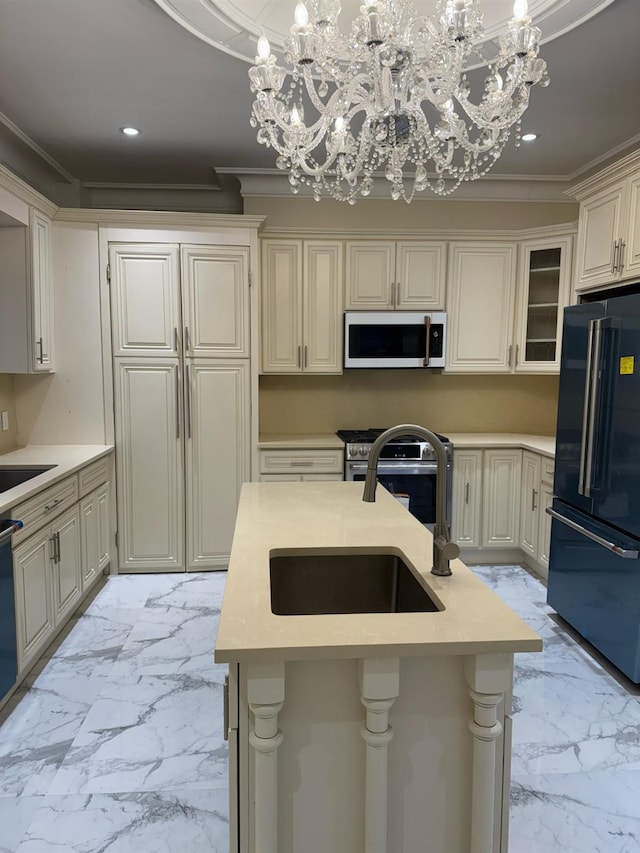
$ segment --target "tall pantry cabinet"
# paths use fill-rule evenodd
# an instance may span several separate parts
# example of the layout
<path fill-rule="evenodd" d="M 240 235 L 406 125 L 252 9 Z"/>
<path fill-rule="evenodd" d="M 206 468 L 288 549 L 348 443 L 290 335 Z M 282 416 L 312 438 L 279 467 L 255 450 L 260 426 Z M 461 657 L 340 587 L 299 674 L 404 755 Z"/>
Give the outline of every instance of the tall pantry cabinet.
<path fill-rule="evenodd" d="M 250 478 L 250 365 L 249 250 L 238 246 L 129 244 L 110 244 L 111 301 L 118 500 L 119 567 L 121 571 L 174 571 L 225 568 L 228 562 L 241 483 Z"/>

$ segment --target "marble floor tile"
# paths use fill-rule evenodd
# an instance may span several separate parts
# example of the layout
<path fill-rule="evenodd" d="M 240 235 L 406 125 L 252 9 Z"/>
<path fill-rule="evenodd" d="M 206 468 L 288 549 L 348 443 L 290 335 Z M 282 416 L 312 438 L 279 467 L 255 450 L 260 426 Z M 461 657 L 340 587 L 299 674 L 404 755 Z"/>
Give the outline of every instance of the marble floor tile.
<path fill-rule="evenodd" d="M 20 843 L 27 829 L 31 824 L 44 799 L 42 796 L 36 796 L 8 797 L 0 796 L 0 853 L 13 853 Z"/>
<path fill-rule="evenodd" d="M 149 676 L 113 681 L 105 687 L 89 712 L 49 789 L 49 794 L 98 793 L 163 790 L 170 787 L 203 788 L 226 784 L 227 773 L 227 747 L 223 737 L 223 673 L 218 680 L 191 674 Z"/>
<path fill-rule="evenodd" d="M 227 790 L 218 788 L 211 790 L 185 791 L 180 789 L 162 792 L 78 795 L 63 797 L 47 796 L 16 853 L 107 853 L 215 853 L 228 853 Z"/>

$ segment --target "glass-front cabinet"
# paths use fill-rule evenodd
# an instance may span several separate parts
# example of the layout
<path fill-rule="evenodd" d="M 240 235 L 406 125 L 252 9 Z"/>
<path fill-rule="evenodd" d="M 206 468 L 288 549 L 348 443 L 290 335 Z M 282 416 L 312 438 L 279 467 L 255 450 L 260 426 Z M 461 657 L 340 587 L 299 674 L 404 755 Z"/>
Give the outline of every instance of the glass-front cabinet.
<path fill-rule="evenodd" d="M 570 301 L 570 277 L 573 243 L 573 238 L 569 236 L 549 241 L 539 240 L 521 243 L 519 279 L 519 293 L 516 336 L 515 369 L 519 372 L 559 372 L 563 309 Z"/>

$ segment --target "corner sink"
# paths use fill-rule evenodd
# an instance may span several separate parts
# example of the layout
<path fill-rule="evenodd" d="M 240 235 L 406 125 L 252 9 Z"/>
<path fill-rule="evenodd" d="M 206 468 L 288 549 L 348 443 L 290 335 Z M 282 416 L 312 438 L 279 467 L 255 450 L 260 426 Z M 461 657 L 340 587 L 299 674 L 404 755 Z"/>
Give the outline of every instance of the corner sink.
<path fill-rule="evenodd" d="M 0 493 L 15 487 L 55 467 L 55 465 L 39 466 L 40 467 L 28 466 L 6 466 L 0 465 Z"/>
<path fill-rule="evenodd" d="M 270 554 L 271 611 L 277 615 L 309 615 L 332 614 L 437 612 L 443 608 L 434 601 L 399 554 L 358 550 L 347 552 L 334 549 L 274 550 Z"/>

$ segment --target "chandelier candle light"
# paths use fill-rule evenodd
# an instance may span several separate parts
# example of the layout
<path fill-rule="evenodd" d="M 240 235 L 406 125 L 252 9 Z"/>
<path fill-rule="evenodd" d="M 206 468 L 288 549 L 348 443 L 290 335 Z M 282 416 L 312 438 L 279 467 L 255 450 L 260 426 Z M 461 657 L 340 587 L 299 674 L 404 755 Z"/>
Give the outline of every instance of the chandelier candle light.
<path fill-rule="evenodd" d="M 290 69 L 280 67 L 264 34 L 258 40 L 258 55 L 249 71 L 251 91 L 256 94 L 251 117 L 251 126 L 258 127 L 257 140 L 277 150 L 276 167 L 288 172 L 292 191 L 298 193 L 302 184 L 310 187 L 317 201 L 324 194 L 354 204 L 357 197 L 370 195 L 376 173 L 383 173 L 390 186 L 391 198 L 411 201 L 416 193 L 428 188 L 440 196 L 451 194 L 463 181 L 472 181 L 486 174 L 501 153 L 515 124 L 517 146 L 520 138 L 520 120 L 527 107 L 532 85 L 548 85 L 545 61 L 538 56 L 541 33 L 527 14 L 527 0 L 515 0 L 512 17 L 499 40 L 499 52 L 489 60 L 482 56 L 483 22 L 478 0 L 439 0 L 434 17 L 418 15 L 408 0 L 365 0 L 347 35 L 338 26 L 341 0 L 307 0 L 296 5 L 295 22 L 285 43 L 284 58 Z M 489 68 L 481 98 L 473 104 L 467 69 L 476 62 Z"/>

